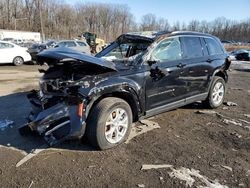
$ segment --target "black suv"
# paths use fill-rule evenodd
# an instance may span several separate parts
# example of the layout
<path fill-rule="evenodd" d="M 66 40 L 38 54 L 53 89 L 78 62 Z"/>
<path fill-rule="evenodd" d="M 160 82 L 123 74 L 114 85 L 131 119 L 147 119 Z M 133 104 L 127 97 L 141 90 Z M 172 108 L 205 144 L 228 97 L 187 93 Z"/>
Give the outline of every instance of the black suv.
<path fill-rule="evenodd" d="M 45 73 L 40 81 L 40 91 L 33 91 L 27 95 L 33 108 L 29 116 L 29 123 L 20 129 L 20 133 L 24 134 L 29 129 L 36 131 L 43 136 L 49 145 L 53 145 L 66 139 L 81 138 L 86 134 L 91 144 L 101 149 L 111 148 L 125 141 L 130 133 L 132 123 L 145 118 L 197 101 L 201 101 L 210 108 L 219 107 L 223 101 L 228 77 L 226 71 L 230 65 L 224 48 L 217 37 L 207 34 L 192 32 L 143 32 L 124 34 L 95 56 L 90 56 L 65 48 L 58 48 L 44 51 L 38 54 L 37 60 L 40 65 L 47 64 L 49 69 L 39 71 Z"/>

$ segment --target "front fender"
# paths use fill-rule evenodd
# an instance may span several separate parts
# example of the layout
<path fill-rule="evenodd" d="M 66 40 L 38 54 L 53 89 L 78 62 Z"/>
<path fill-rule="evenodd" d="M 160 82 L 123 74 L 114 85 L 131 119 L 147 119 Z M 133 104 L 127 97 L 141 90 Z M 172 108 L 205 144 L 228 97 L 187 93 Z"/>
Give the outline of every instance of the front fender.
<path fill-rule="evenodd" d="M 130 96 L 130 97 L 135 105 L 138 115 L 143 109 L 143 102 L 144 100 L 143 89 L 139 84 L 134 81 L 127 78 L 111 77 L 112 78 L 107 78 L 99 80 L 93 80 L 91 86 L 90 84 L 88 88 L 82 86 L 79 90 L 80 94 L 87 96 L 88 100 L 89 100 L 88 105 L 86 110 L 86 114 L 88 114 L 94 103 L 104 96 L 120 96 L 125 95 Z"/>

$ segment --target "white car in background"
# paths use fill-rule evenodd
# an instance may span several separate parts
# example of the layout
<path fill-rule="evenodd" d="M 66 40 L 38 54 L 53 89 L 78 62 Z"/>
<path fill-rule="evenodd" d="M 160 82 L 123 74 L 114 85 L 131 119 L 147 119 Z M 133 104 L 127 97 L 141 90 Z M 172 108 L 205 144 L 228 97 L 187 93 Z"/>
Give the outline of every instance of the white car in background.
<path fill-rule="evenodd" d="M 31 61 L 31 57 L 27 50 L 29 49 L 22 47 L 21 47 L 13 43 L 4 41 L 0 41 L 0 63 L 12 63 L 17 66 L 20 65 L 21 65 L 25 62 Z"/>
<path fill-rule="evenodd" d="M 59 42 L 58 42 L 56 46 L 54 47 L 65 47 L 70 48 L 77 51 L 88 54 L 91 54 L 89 45 L 85 42 L 81 41 L 69 40 L 63 40 Z"/>

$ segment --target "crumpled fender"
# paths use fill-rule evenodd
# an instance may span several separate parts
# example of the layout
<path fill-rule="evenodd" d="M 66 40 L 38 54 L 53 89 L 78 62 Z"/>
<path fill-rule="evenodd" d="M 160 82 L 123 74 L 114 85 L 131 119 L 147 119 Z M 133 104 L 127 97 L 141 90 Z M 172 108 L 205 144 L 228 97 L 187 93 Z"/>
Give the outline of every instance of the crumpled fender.
<path fill-rule="evenodd" d="M 146 100 L 142 97 L 138 97 L 141 96 L 145 96 L 141 94 L 143 93 L 142 88 L 139 84 L 134 81 L 127 78 L 121 77 L 112 77 L 111 79 L 107 78 L 96 80 L 95 79 L 90 81 L 88 87 L 83 86 L 79 88 L 79 93 L 84 96 L 87 96 L 89 99 L 89 101 L 87 109 L 87 115 L 94 102 L 100 97 L 104 95 L 121 92 L 119 93 L 125 93 L 131 96 L 137 106 L 138 113 L 142 111 L 141 107 L 143 107 L 143 100 Z"/>

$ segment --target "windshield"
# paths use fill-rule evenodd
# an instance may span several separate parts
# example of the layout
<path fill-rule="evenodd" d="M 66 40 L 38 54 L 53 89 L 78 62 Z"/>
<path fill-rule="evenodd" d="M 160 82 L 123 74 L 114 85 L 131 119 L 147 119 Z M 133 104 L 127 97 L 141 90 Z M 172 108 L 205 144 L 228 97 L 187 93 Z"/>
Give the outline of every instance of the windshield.
<path fill-rule="evenodd" d="M 116 63 L 133 64 L 131 63 L 137 62 L 139 61 L 145 52 L 147 48 L 151 43 L 142 41 L 140 42 L 132 42 L 119 44 L 118 46 L 112 49 L 112 50 L 102 57 L 102 59 Z"/>

